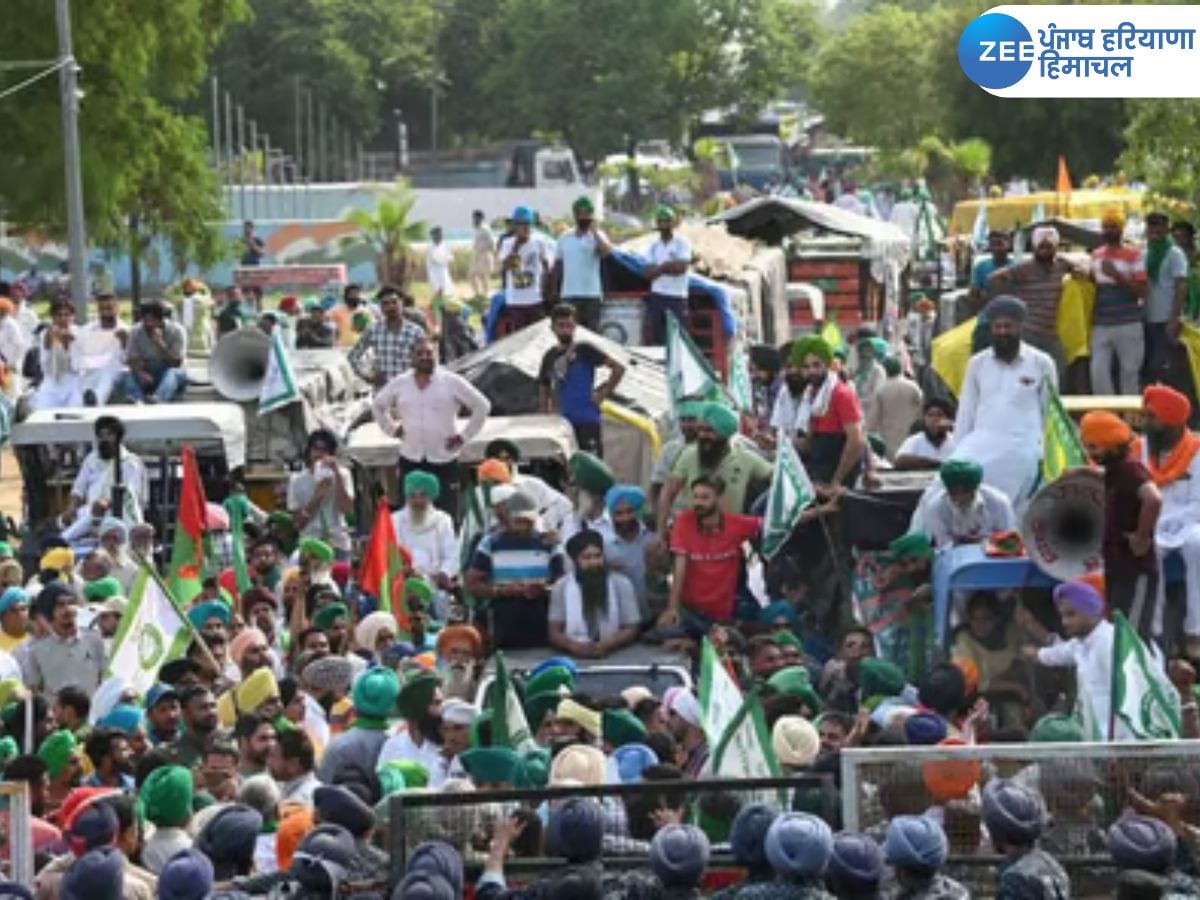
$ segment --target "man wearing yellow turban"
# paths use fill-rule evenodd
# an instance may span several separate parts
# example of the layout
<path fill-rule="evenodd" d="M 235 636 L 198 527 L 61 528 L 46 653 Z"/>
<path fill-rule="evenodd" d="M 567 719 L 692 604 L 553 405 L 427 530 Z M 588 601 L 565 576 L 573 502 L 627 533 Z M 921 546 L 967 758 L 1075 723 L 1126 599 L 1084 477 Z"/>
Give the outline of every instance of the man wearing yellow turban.
<path fill-rule="evenodd" d="M 1113 206 L 1103 214 L 1101 221 L 1104 244 L 1092 251 L 1091 275 L 1097 286 L 1093 315 L 1091 346 L 1091 384 L 1094 395 L 1110 395 L 1118 392 L 1112 377 L 1114 361 L 1119 371 L 1119 393 L 1129 395 L 1138 394 L 1140 372 L 1144 356 L 1144 340 L 1142 300 L 1147 294 L 1147 280 L 1145 266 L 1141 251 L 1123 242 L 1124 210 Z"/>
<path fill-rule="evenodd" d="M 1003 493 L 983 482 L 983 468 L 975 461 L 963 459 L 952 459 L 943 463 L 940 469 L 941 489 L 936 485 L 931 489 L 937 496 L 931 499 L 925 522 L 926 529 L 935 547 L 942 549 L 964 544 L 975 544 L 985 541 L 996 532 L 1011 531 L 1017 526 L 1011 502 Z"/>

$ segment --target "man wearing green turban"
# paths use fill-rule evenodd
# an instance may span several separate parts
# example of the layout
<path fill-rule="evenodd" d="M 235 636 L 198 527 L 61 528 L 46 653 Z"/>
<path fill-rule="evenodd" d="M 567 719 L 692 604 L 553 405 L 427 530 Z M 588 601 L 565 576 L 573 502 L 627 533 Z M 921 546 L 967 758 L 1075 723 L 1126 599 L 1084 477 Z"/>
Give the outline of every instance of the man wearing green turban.
<path fill-rule="evenodd" d="M 156 875 L 171 857 L 181 850 L 191 846 L 192 840 L 186 829 L 192 817 L 194 792 L 193 775 L 189 769 L 178 765 L 165 765 L 153 770 L 143 783 L 138 798 L 147 821 L 155 825 L 155 832 L 146 842 L 142 851 L 142 863 Z"/>
<path fill-rule="evenodd" d="M 658 534 L 666 536 L 668 516 L 684 507 L 691 500 L 689 488 L 696 479 L 702 476 L 719 478 L 724 486 L 720 498 L 720 508 L 724 513 L 743 514 L 753 500 L 769 487 L 773 469 L 771 464 L 753 448 L 735 442 L 740 423 L 738 414 L 723 403 L 707 402 L 700 408 L 695 443 L 684 447 L 674 465 L 656 506 Z"/>
<path fill-rule="evenodd" d="M 852 486 L 856 480 L 867 445 L 865 432 L 863 409 L 854 388 L 844 382 L 830 364 L 834 354 L 828 343 L 821 336 L 809 334 L 793 342 L 790 356 L 793 367 L 801 367 L 806 384 L 794 416 L 785 431 L 799 441 L 809 475 L 818 487 L 825 486 L 836 489 Z"/>
<path fill-rule="evenodd" d="M 561 278 L 560 298 L 574 309 L 576 320 L 586 328 L 599 333 L 603 291 L 600 272 L 601 260 L 611 253 L 611 244 L 604 232 L 595 225 L 593 201 L 588 195 L 577 198 L 572 206 L 575 228 L 562 234 L 557 240 L 557 255 Z"/>
<path fill-rule="evenodd" d="M 645 313 L 643 321 L 643 343 L 647 346 L 664 346 L 667 335 L 667 316 L 674 316 L 678 326 L 682 328 L 687 316 L 689 285 L 688 273 L 692 257 L 692 248 L 686 238 L 675 233 L 676 218 L 674 210 L 661 204 L 654 215 L 659 238 L 652 243 L 645 254 L 643 276 L 650 284 L 650 291 L 646 298 Z"/>
<path fill-rule="evenodd" d="M 37 752 L 38 757 L 46 763 L 49 778 L 48 793 L 49 798 L 59 802 L 78 784 L 81 772 L 79 760 L 79 745 L 72 733 L 64 728 L 53 732 L 44 739 Z"/>
<path fill-rule="evenodd" d="M 417 573 L 432 581 L 440 591 L 452 590 L 459 569 L 460 559 L 459 544 L 451 515 L 433 505 L 441 493 L 441 484 L 435 476 L 423 470 L 415 469 L 406 474 L 404 481 L 405 504 L 393 514 L 392 519 L 397 541 L 411 552 L 414 568 Z"/>
<path fill-rule="evenodd" d="M 1017 527 L 1015 513 L 1007 496 L 997 489 L 983 483 L 983 466 L 971 459 L 953 458 L 942 463 L 939 473 L 943 490 L 931 489 L 924 524 L 935 548 L 943 549 L 964 544 L 977 544 L 985 541 L 998 532 L 1012 531 Z"/>

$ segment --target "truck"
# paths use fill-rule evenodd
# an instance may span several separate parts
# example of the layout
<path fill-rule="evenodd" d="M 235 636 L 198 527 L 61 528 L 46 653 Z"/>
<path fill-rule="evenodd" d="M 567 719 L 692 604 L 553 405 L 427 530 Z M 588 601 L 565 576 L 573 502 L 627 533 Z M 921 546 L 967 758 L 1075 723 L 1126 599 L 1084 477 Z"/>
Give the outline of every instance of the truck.
<path fill-rule="evenodd" d="M 761 192 L 767 192 L 773 187 L 780 187 L 790 183 L 792 172 L 790 153 L 786 143 L 777 136 L 761 134 L 742 134 L 713 138 L 721 145 L 722 151 L 717 170 L 720 190 L 731 191 L 739 184 L 745 184 Z"/>
<path fill-rule="evenodd" d="M 583 182 L 573 152 L 563 145 L 548 145 L 535 140 L 513 142 L 504 146 L 453 154 L 441 154 L 431 159 L 415 158 L 405 173 L 414 188 L 531 188 L 580 186 Z"/>

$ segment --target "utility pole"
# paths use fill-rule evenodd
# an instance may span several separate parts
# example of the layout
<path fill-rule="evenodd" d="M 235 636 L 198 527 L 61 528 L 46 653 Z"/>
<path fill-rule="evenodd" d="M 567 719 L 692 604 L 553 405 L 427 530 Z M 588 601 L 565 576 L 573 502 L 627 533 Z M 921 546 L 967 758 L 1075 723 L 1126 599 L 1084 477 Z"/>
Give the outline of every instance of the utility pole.
<path fill-rule="evenodd" d="M 71 295 L 77 321 L 81 323 L 87 320 L 86 238 L 78 122 L 79 98 L 77 88 L 79 69 L 73 56 L 73 51 L 69 0 L 56 0 L 56 20 L 59 57 L 63 64 L 60 70 L 61 109 L 63 128 L 63 144 L 66 190 L 69 260 Z"/>

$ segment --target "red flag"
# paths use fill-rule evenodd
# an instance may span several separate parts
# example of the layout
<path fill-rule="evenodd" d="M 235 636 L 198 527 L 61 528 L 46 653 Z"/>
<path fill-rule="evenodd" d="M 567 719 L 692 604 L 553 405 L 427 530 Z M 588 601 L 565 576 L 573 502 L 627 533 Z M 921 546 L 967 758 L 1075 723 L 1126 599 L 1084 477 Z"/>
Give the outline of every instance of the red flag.
<path fill-rule="evenodd" d="M 206 500 L 194 451 L 191 446 L 184 446 L 181 453 L 182 473 L 181 487 L 178 503 L 177 525 L 172 540 L 172 552 L 169 570 L 168 586 L 176 601 L 185 605 L 201 592 L 201 575 L 204 563 L 204 538 L 206 518 Z"/>
<path fill-rule="evenodd" d="M 395 534 L 390 510 L 385 499 L 379 501 L 366 552 L 363 557 L 359 580 L 360 587 L 366 593 L 376 598 L 379 609 L 392 612 L 404 637 L 411 637 L 411 621 L 403 587 L 412 563 L 410 553 L 399 544 Z"/>

